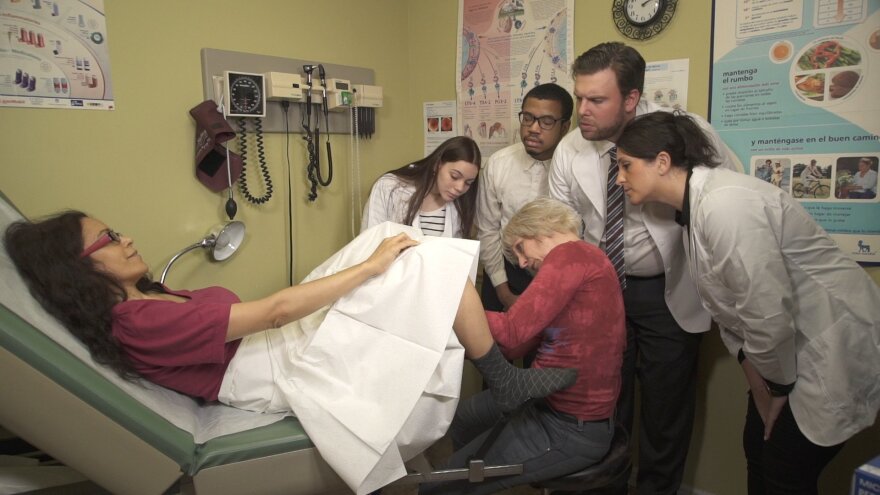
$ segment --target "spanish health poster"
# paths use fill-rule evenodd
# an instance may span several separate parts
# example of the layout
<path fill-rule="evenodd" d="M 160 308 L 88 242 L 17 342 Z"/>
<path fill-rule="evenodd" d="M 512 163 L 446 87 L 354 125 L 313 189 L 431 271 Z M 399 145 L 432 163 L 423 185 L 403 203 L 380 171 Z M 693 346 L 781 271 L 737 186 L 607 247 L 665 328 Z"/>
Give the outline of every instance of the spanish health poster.
<path fill-rule="evenodd" d="M 572 93 L 573 83 L 569 72 L 573 57 L 573 0 L 459 0 L 459 26 L 461 35 L 458 42 L 457 87 L 458 113 L 461 127 L 457 129 L 458 134 L 472 137 L 478 144 L 484 157 L 519 140 L 519 125 L 518 116 L 524 96 L 533 86 L 553 81 Z"/>
<path fill-rule="evenodd" d="M 861 263 L 880 263 L 880 206 L 877 194 L 877 176 L 880 147 L 880 2 L 873 0 L 738 0 L 714 2 L 714 21 L 711 122 L 751 174 L 776 185 L 796 197 L 849 256 Z"/>
<path fill-rule="evenodd" d="M 15 107 L 89 109 L 113 110 L 114 103 L 110 72 L 110 63 L 103 0 L 0 0 L 0 106 Z"/>

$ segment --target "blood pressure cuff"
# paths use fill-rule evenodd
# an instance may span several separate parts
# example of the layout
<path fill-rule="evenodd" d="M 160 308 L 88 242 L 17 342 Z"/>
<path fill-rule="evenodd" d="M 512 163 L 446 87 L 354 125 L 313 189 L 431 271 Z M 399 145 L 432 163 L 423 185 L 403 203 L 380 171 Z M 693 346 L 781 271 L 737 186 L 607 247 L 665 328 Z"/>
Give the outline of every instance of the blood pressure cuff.
<path fill-rule="evenodd" d="M 241 157 L 237 154 L 227 150 L 223 143 L 235 137 L 235 132 L 219 110 L 216 103 L 212 100 L 206 100 L 189 111 L 196 123 L 195 144 L 195 171 L 197 179 L 212 191 L 219 192 L 228 187 L 240 177 L 243 165 Z M 230 167 L 228 174 L 226 165 L 227 153 L 229 157 Z"/>

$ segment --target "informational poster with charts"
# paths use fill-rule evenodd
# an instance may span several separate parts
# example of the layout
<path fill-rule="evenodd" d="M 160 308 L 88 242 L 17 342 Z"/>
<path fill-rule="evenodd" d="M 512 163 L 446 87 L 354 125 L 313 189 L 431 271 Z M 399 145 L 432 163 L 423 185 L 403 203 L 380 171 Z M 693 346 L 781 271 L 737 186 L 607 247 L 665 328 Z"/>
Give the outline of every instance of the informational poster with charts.
<path fill-rule="evenodd" d="M 114 105 L 110 73 L 110 63 L 103 0 L 0 0 L 0 106 L 43 108 L 62 108 L 112 110 Z"/>
<path fill-rule="evenodd" d="M 798 199 L 847 254 L 860 263 L 880 263 L 880 199 L 877 194 L 878 162 L 880 158 L 880 1 L 876 0 L 715 0 L 713 52 L 711 122 L 746 168 L 746 172 L 774 184 Z"/>
<path fill-rule="evenodd" d="M 441 145 L 444 141 L 457 135 L 456 130 L 457 111 L 455 101 L 439 101 L 435 102 L 426 102 L 423 104 L 424 136 L 424 156 L 428 155 Z"/>
<path fill-rule="evenodd" d="M 652 62 L 646 62 L 644 86 L 644 96 L 663 108 L 686 111 L 687 107 L 689 64 L 689 59 L 672 60 Z"/>
<path fill-rule="evenodd" d="M 533 86 L 553 81 L 571 92 L 573 84 L 570 75 L 570 66 L 575 57 L 573 53 L 574 0 L 460 0 L 459 9 L 458 76 L 457 96 L 459 121 L 458 133 L 472 138 L 479 144 L 484 160 L 496 151 L 519 140 L 519 127 L 518 116 L 524 96 Z"/>

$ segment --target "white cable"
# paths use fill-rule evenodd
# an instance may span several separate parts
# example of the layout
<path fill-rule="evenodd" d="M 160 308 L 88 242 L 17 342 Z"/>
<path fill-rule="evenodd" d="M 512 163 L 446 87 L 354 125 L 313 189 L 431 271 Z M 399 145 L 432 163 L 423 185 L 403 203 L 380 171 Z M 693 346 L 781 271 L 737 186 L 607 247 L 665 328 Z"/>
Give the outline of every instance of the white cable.
<path fill-rule="evenodd" d="M 230 156 L 230 152 L 228 146 L 224 145 L 226 156 L 226 162 L 227 178 L 228 186 L 231 190 L 232 187 L 231 170 Z M 224 97 L 222 93 L 219 96 L 219 102 L 217 108 L 218 113 L 225 117 Z"/>
<path fill-rule="evenodd" d="M 231 168 L 230 157 L 230 152 L 227 146 L 224 145 L 226 156 L 226 167 L 228 182 L 228 187 L 232 190 Z M 232 193 L 230 192 L 230 198 Z"/>

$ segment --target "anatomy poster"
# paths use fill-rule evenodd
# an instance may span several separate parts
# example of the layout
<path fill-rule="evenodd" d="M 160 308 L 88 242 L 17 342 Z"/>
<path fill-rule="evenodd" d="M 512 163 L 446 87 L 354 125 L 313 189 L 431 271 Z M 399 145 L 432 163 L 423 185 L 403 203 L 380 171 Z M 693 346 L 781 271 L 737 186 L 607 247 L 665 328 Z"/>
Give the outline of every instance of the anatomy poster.
<path fill-rule="evenodd" d="M 114 108 L 103 0 L 0 0 L 0 106 L 46 108 L 65 108 L 110 110 Z"/>
<path fill-rule="evenodd" d="M 687 107 L 689 64 L 689 59 L 678 59 L 646 63 L 643 97 L 664 108 L 686 111 Z"/>
<path fill-rule="evenodd" d="M 861 263 L 880 263 L 880 199 L 877 195 L 877 176 L 880 154 L 880 2 L 874 0 L 739 0 L 715 2 L 713 53 L 711 122 L 750 174 L 774 184 L 798 199 L 849 256 Z"/>
<path fill-rule="evenodd" d="M 457 113 L 455 101 L 437 101 L 423 103 L 424 135 L 424 156 L 429 155 L 446 140 L 457 135 L 455 131 L 456 127 Z"/>
<path fill-rule="evenodd" d="M 524 95 L 535 85 L 550 82 L 557 83 L 571 92 L 573 88 L 569 72 L 573 57 L 573 0 L 460 0 L 459 11 L 458 76 L 457 95 L 459 122 L 458 133 L 473 138 L 479 145 L 483 156 L 488 157 L 494 152 L 519 140 L 519 127 L 518 116 Z"/>

